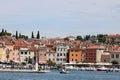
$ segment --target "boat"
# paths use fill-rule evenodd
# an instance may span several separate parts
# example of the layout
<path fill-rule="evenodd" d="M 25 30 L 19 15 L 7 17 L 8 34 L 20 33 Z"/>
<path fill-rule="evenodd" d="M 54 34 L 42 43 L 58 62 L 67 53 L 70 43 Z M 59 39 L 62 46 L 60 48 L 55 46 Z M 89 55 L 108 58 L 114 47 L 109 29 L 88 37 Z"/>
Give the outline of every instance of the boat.
<path fill-rule="evenodd" d="M 103 66 L 98 68 L 97 67 L 97 71 L 107 71 L 109 69 Z"/>
<path fill-rule="evenodd" d="M 68 74 L 70 72 L 65 69 L 63 69 L 59 72 L 62 74 Z"/>

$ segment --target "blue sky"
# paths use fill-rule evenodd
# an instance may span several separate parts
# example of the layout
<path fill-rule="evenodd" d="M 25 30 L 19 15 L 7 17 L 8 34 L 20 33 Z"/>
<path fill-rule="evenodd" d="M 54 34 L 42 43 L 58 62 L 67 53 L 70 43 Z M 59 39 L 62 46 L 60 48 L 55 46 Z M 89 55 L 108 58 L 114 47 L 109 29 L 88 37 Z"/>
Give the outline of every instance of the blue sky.
<path fill-rule="evenodd" d="M 74 36 L 81 35 L 83 36 L 89 34 L 93 35 L 94 34 L 101 34 L 99 33 L 106 34 L 120 34 L 120 0 L 0 0 L 0 29 L 4 28 L 10 32 L 15 33 L 16 30 L 23 34 L 28 35 L 30 36 L 32 31 L 34 32 L 34 35 L 36 35 L 38 30 L 40 31 L 41 35 L 41 36 L 50 37 L 64 37 L 68 35 L 72 35 Z"/>

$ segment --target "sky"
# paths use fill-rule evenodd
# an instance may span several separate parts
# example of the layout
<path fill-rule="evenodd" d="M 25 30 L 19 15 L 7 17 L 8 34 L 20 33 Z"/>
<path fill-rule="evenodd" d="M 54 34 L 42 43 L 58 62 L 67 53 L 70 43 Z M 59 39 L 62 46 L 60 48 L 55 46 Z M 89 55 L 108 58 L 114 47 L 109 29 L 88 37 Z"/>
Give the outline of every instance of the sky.
<path fill-rule="evenodd" d="M 32 31 L 34 32 L 34 35 L 36 35 L 38 30 L 39 30 L 42 37 L 65 37 L 69 35 L 75 36 L 79 35 L 83 35 L 82 36 L 90 34 L 90 35 L 103 34 L 120 34 L 120 0 L 0 0 L 0 30 L 3 28 L 12 33 L 15 34 L 15 31 L 17 31 L 22 34 L 24 34 L 30 36 Z"/>

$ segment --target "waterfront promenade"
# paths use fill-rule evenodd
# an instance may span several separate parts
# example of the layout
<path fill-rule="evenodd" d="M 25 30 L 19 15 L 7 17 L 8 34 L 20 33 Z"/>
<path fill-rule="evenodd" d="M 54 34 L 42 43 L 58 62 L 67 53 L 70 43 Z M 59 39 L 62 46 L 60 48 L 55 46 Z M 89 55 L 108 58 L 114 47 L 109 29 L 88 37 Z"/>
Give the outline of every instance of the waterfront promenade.
<path fill-rule="evenodd" d="M 51 71 L 49 70 L 42 70 L 38 71 L 34 70 L 20 69 L 0 69 L 0 72 L 14 72 L 27 73 L 47 73 Z"/>

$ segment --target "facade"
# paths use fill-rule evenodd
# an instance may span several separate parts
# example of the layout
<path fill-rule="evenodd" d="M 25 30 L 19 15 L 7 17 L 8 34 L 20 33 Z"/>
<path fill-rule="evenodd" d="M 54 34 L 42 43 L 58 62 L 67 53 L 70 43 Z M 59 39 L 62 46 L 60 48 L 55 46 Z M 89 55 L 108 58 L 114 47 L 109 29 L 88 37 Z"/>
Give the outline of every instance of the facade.
<path fill-rule="evenodd" d="M 14 46 L 14 51 L 13 49 L 12 54 L 9 54 L 13 56 L 11 56 L 11 60 L 12 60 L 16 63 L 20 63 L 20 57 L 19 52 L 19 48 L 15 48 Z"/>
<path fill-rule="evenodd" d="M 68 59 L 69 57 L 68 62 L 71 63 L 77 63 L 82 61 L 82 49 L 76 48 L 71 48 L 68 53 L 69 56 Z"/>
<path fill-rule="evenodd" d="M 35 54 L 35 52 L 30 50 L 26 47 L 20 47 L 20 55 L 19 53 L 20 57 L 20 62 L 28 63 L 28 59 L 32 59 L 33 61 Z"/>
<path fill-rule="evenodd" d="M 85 60 L 89 63 L 96 63 L 96 51 L 98 47 L 90 47 L 86 49 L 86 56 L 85 54 L 86 59 Z"/>
<path fill-rule="evenodd" d="M 50 61 L 55 62 L 56 58 L 55 54 L 57 53 L 54 52 L 48 52 L 46 53 L 47 61 Z"/>
<path fill-rule="evenodd" d="M 102 54 L 104 53 L 104 48 L 98 48 L 96 51 L 96 61 L 97 63 L 101 63 Z"/>
<path fill-rule="evenodd" d="M 120 51 L 110 51 L 110 62 L 115 61 L 119 62 L 117 63 L 120 64 Z"/>
<path fill-rule="evenodd" d="M 56 47 L 56 63 L 58 64 L 62 63 L 66 63 L 67 61 L 67 55 L 69 47 L 68 45 L 60 44 L 59 43 Z"/>
<path fill-rule="evenodd" d="M 46 64 L 47 63 L 47 59 L 46 55 L 47 49 L 46 47 L 40 47 L 39 50 L 39 61 L 38 59 L 40 65 L 41 64 Z"/>
<path fill-rule="evenodd" d="M 113 42 L 120 43 L 120 35 L 118 34 L 114 34 L 112 35 L 108 35 L 106 39 L 106 41 L 110 43 Z"/>
<path fill-rule="evenodd" d="M 5 47 L 1 42 L 0 44 L 0 62 L 5 62 L 6 55 L 5 54 L 5 49 L 4 51 Z"/>
<path fill-rule="evenodd" d="M 110 63 L 110 53 L 105 51 L 104 52 L 101 56 L 101 62 L 104 63 Z"/>

